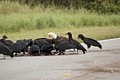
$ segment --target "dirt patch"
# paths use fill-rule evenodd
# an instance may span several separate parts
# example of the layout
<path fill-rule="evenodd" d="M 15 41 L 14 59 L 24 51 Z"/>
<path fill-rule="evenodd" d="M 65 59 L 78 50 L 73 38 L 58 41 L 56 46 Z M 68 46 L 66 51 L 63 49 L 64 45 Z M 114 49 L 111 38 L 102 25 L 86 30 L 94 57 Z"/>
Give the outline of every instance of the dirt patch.
<path fill-rule="evenodd" d="M 120 62 L 117 62 L 112 64 L 106 65 L 113 68 L 119 68 L 120 70 Z"/>
<path fill-rule="evenodd" d="M 89 68 L 77 69 L 77 71 L 90 72 L 91 73 L 104 72 L 110 73 L 115 72 L 120 72 L 120 68 L 116 68 L 104 67 L 91 67 L 93 68 Z"/>
<path fill-rule="evenodd" d="M 112 72 L 110 71 L 116 72 L 120 72 L 120 62 L 116 62 L 114 63 L 102 66 L 92 66 L 87 68 L 77 69 L 75 70 L 78 70 L 88 72 Z"/>
<path fill-rule="evenodd" d="M 78 76 L 77 76 L 69 80 L 100 80 L 98 79 L 102 80 L 104 79 L 104 77 L 101 77 L 100 74 L 104 74 L 102 75 L 107 74 L 120 73 L 120 62 L 116 62 L 114 63 L 102 66 L 90 66 L 86 68 L 76 69 L 72 71 L 76 71 L 80 73 L 82 75 Z M 97 76 L 98 75 L 100 76 Z M 103 78 L 103 79 L 102 79 L 102 78 Z"/>

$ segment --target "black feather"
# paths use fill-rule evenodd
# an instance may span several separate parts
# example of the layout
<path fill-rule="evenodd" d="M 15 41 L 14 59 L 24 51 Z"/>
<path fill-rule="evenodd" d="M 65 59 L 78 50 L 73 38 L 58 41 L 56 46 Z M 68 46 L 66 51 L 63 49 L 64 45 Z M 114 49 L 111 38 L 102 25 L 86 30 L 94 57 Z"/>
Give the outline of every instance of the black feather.
<path fill-rule="evenodd" d="M 97 41 L 93 39 L 84 37 L 82 34 L 79 34 L 78 37 L 82 39 L 85 44 L 87 44 L 87 45 L 89 49 L 91 45 L 93 46 L 100 47 L 98 48 L 102 49 L 102 45 Z"/>
<path fill-rule="evenodd" d="M 0 42 L 0 54 L 9 55 L 12 59 L 13 57 L 13 55 L 11 50 L 4 44 Z"/>
<path fill-rule="evenodd" d="M 74 45 L 75 45 L 77 50 L 82 50 L 84 55 L 87 50 L 79 43 L 79 42 L 72 38 L 72 35 L 69 31 L 67 34 L 69 38 L 69 42 Z"/>

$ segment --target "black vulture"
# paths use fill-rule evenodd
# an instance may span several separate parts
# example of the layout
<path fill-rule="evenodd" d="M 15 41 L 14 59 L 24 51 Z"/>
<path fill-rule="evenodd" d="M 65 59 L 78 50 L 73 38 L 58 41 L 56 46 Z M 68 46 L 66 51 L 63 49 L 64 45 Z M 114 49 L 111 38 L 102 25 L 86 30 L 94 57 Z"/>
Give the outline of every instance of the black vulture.
<path fill-rule="evenodd" d="M 5 35 L 3 35 L 2 38 L 3 40 L 7 40 L 5 39 L 9 38 Z"/>
<path fill-rule="evenodd" d="M 16 43 L 19 42 L 21 42 L 23 44 L 21 48 L 23 49 L 21 49 L 21 53 L 22 51 L 24 55 L 25 53 L 26 52 L 28 51 L 28 47 L 29 47 L 33 44 L 33 40 L 31 39 L 25 40 L 27 39 L 22 39 L 24 40 L 17 40 Z M 25 48 L 22 48 L 23 46 Z"/>
<path fill-rule="evenodd" d="M 32 44 L 33 44 L 33 40 L 31 39 L 26 40 L 28 41 L 29 45 Z"/>
<path fill-rule="evenodd" d="M 69 31 L 67 34 L 69 38 L 69 42 L 74 45 L 76 46 L 77 51 L 80 50 L 84 51 L 83 52 L 84 55 L 87 50 L 79 43 L 79 42 L 72 38 L 72 35 Z"/>
<path fill-rule="evenodd" d="M 9 45 L 13 44 L 13 41 L 9 40 L 6 40 L 4 41 L 5 45 L 9 46 Z"/>
<path fill-rule="evenodd" d="M 25 43 L 21 41 L 22 42 L 17 42 L 12 44 L 8 46 L 9 48 L 12 52 L 12 53 L 16 53 L 16 56 L 18 52 L 19 53 L 23 52 L 23 54 L 25 54 L 26 44 Z"/>
<path fill-rule="evenodd" d="M 41 46 L 46 45 L 44 44 L 49 45 L 53 45 L 52 42 L 52 40 L 51 39 L 43 38 L 39 38 L 34 40 L 34 44 L 35 44 L 39 46 L 41 49 Z"/>
<path fill-rule="evenodd" d="M 38 45 L 34 45 L 34 44 L 30 46 L 30 49 L 28 53 L 31 55 L 35 56 L 39 55 L 40 51 L 39 46 Z"/>
<path fill-rule="evenodd" d="M 56 50 L 57 51 L 59 51 L 59 54 L 58 55 L 64 54 L 64 51 L 70 49 L 75 49 L 75 45 L 72 44 L 68 42 L 64 41 L 62 42 L 57 43 L 54 47 Z"/>
<path fill-rule="evenodd" d="M 34 46 L 33 40 L 31 39 L 29 39 L 24 42 L 25 44 L 25 52 L 28 52 L 29 46 L 30 48 L 33 44 Z"/>
<path fill-rule="evenodd" d="M 8 37 L 5 35 L 4 34 L 1 40 L 0 38 L 0 42 L 1 42 L 6 45 L 7 45 L 5 42 L 5 41 Z"/>
<path fill-rule="evenodd" d="M 53 50 L 53 46 L 51 45 L 45 44 L 41 46 L 40 51 L 42 53 L 45 55 L 52 55 L 51 51 Z"/>
<path fill-rule="evenodd" d="M 92 44 L 92 46 L 100 47 L 98 48 L 102 49 L 102 45 L 97 41 L 93 39 L 89 38 L 87 38 L 81 34 L 79 34 L 78 37 L 82 39 L 85 44 L 87 44 L 87 47 L 90 48 Z"/>
<path fill-rule="evenodd" d="M 38 45 L 40 49 L 40 52 L 46 54 L 46 55 L 51 54 L 51 52 L 53 49 L 53 44 L 52 39 L 43 38 L 39 38 L 34 40 L 34 44 Z"/>
<path fill-rule="evenodd" d="M 9 55 L 12 59 L 13 57 L 12 51 L 6 46 L 6 45 L 1 42 L 0 43 L 0 54 L 7 55 Z M 4 57 L 5 59 L 5 56 Z"/>
<path fill-rule="evenodd" d="M 41 43 L 41 44 L 39 44 L 40 46 L 46 44 L 54 45 L 53 44 L 53 43 L 52 39 L 42 38 L 38 38 L 34 40 L 34 44 L 40 43 Z M 44 43 L 42 44 L 41 41 L 42 42 Z"/>
<path fill-rule="evenodd" d="M 27 39 L 22 39 L 24 40 L 18 40 L 15 42 L 23 42 L 26 46 L 27 47 L 31 46 L 33 44 L 33 40 L 31 39 L 25 40 Z"/>
<path fill-rule="evenodd" d="M 5 35 L 4 34 L 1 40 L 0 38 L 0 42 L 1 42 L 7 46 L 13 43 L 14 42 L 10 40 L 6 40 L 8 37 Z"/>

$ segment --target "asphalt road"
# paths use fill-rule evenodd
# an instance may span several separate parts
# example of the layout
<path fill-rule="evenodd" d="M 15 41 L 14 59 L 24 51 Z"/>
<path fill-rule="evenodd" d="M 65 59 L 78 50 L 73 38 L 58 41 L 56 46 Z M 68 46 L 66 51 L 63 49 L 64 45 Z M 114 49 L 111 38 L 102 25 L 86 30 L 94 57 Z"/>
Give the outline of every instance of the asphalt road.
<path fill-rule="evenodd" d="M 79 53 L 80 54 L 75 54 L 73 55 L 72 53 L 66 52 L 66 55 L 46 56 L 30 56 L 14 57 L 12 60 L 10 57 L 6 57 L 6 59 L 4 60 L 0 59 L 0 80 L 120 80 L 120 38 L 115 38 L 117 39 L 112 39 L 100 41 L 100 42 L 103 46 L 103 49 L 100 50 L 100 49 L 93 47 L 91 49 L 90 48 L 86 54 L 82 54 L 81 50 Z M 85 47 L 87 46 L 83 44 Z M 0 56 L 0 58 L 2 58 L 2 56 Z"/>

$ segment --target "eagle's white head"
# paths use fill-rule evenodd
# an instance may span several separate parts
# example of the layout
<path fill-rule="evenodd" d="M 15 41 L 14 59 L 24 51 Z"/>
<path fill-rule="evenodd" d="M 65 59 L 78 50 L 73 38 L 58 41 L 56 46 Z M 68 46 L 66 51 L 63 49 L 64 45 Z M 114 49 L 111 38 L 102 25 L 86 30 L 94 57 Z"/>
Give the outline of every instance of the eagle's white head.
<path fill-rule="evenodd" d="M 57 37 L 57 35 L 55 33 L 51 32 L 50 33 L 49 31 L 48 36 L 53 38 L 54 39 L 58 38 Z"/>

